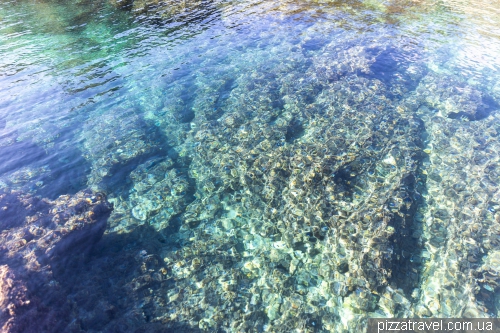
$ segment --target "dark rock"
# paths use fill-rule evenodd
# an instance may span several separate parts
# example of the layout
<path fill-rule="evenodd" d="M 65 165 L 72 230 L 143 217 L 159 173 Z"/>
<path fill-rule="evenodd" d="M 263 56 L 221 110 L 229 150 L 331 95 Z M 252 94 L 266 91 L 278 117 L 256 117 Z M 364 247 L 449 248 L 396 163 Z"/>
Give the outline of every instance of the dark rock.
<path fill-rule="evenodd" d="M 0 327 L 2 332 L 50 332 L 63 331 L 68 322 L 60 318 L 70 318 L 70 304 L 66 301 L 67 295 L 56 279 L 84 258 L 101 238 L 106 227 L 107 220 L 112 210 L 112 205 L 108 203 L 104 195 L 87 191 L 79 192 L 73 196 L 61 196 L 55 200 L 39 199 L 28 194 L 13 191 L 0 194 L 0 202 L 11 214 L 1 215 L 2 229 L 0 236 L 0 295 Z"/>
<path fill-rule="evenodd" d="M 5 265 L 0 266 L 0 314 L 1 332 L 10 332 L 15 326 L 15 318 L 24 313 L 28 312 L 33 306 L 28 298 L 26 285 L 22 281 L 18 279 L 9 266 Z"/>

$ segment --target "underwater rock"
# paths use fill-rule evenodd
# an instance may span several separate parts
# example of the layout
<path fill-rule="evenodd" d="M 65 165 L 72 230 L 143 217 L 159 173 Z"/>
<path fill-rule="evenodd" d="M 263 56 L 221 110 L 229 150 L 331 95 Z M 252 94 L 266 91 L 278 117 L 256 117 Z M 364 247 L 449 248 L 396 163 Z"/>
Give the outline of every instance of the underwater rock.
<path fill-rule="evenodd" d="M 29 311 L 33 308 L 34 304 L 29 300 L 27 293 L 27 288 L 24 282 L 17 277 L 11 268 L 7 265 L 2 265 L 0 268 L 0 326 L 2 332 L 15 332 L 20 331 L 17 321 L 23 321 L 29 318 L 30 314 Z"/>
<path fill-rule="evenodd" d="M 88 252 L 84 249 L 91 246 L 100 239 L 106 226 L 106 220 L 113 207 L 107 202 L 104 195 L 87 190 L 78 193 L 73 196 L 61 196 L 53 201 L 46 199 L 40 199 L 31 195 L 14 191 L 2 193 L 2 202 L 18 203 L 18 207 L 3 206 L 5 211 L 10 211 L 10 219 L 18 221 L 18 223 L 4 226 L 4 230 L 1 234 L 2 244 L 1 249 L 11 257 L 15 257 L 27 249 L 37 247 L 37 261 L 45 258 L 50 260 L 71 250 Z"/>
<path fill-rule="evenodd" d="M 498 316 L 498 307 L 493 296 L 498 289 L 497 282 L 498 253 L 495 248 L 499 245 L 498 236 L 500 231 L 497 220 L 498 199 L 500 195 L 497 175 L 500 170 L 500 160 L 495 152 L 500 148 L 500 143 L 497 139 L 499 115 L 495 112 L 489 113 L 490 121 L 457 121 L 452 117 L 444 117 L 444 105 L 435 104 L 443 114 L 435 114 L 419 111 L 430 136 L 427 150 L 429 162 L 426 172 L 426 202 L 419 214 L 422 225 L 422 237 L 424 249 L 420 258 L 426 262 L 426 269 L 419 287 L 422 291 L 417 297 L 412 305 L 414 312 L 422 316 L 447 317 L 487 317 Z M 472 103 L 470 110 L 475 112 L 468 115 L 477 115 L 484 94 L 451 78 L 430 74 L 420 82 L 427 86 L 427 91 L 416 89 L 428 101 L 438 101 L 445 96 L 446 92 L 451 92 L 450 97 L 463 96 L 459 103 Z M 449 86 L 452 81 L 460 92 Z M 487 164 L 484 153 L 488 153 Z M 468 120 L 480 120 L 475 117 Z"/>
<path fill-rule="evenodd" d="M 157 231 L 168 227 L 170 218 L 173 216 L 182 212 L 188 203 L 188 191 L 190 187 L 188 179 L 177 169 L 173 167 L 173 161 L 168 158 L 153 158 L 140 165 L 132 171 L 129 177 L 132 182 L 129 197 L 129 201 L 132 207 L 131 214 L 134 218 L 140 221 L 148 221 Z"/>
<path fill-rule="evenodd" d="M 475 121 L 483 119 L 489 116 L 491 112 L 500 109 L 499 103 L 489 95 L 475 87 L 468 84 L 456 76 L 430 74 L 424 77 L 417 88 L 418 95 L 428 107 L 439 110 L 443 116 L 453 119 L 465 118 L 471 121 Z"/>
<path fill-rule="evenodd" d="M 2 193 L 3 200 L 20 203 L 23 207 L 17 210 L 18 215 L 13 215 L 13 219 L 19 219 L 21 223 L 12 224 L 1 232 L 0 237 L 0 280 L 1 289 L 0 302 L 4 303 L 0 324 L 6 332 L 39 332 L 60 329 L 61 321 L 53 319 L 67 314 L 68 306 L 65 302 L 66 297 L 58 287 L 57 276 L 68 267 L 83 259 L 103 235 L 112 206 L 107 202 L 104 195 L 87 190 L 71 196 L 65 195 L 53 200 L 35 198 L 30 195 L 14 191 Z M 51 322 L 59 322 L 55 327 L 51 327 Z M 40 206 L 44 209 L 36 209 Z"/>
<path fill-rule="evenodd" d="M 237 318 L 238 310 L 255 319 L 255 329 L 265 323 L 280 333 L 309 325 L 321 326 L 324 318 L 346 312 L 346 321 L 354 321 L 383 308 L 391 315 L 410 313 L 410 295 L 418 283 L 420 245 L 420 226 L 413 222 L 419 200 L 423 123 L 415 116 L 420 102 L 410 97 L 392 104 L 393 95 L 384 81 L 357 74 L 360 68 L 368 70 L 373 58 L 363 49 L 351 49 L 350 52 L 335 52 L 336 59 L 316 57 L 313 65 L 307 63 L 302 52 L 286 70 L 281 63 L 242 74 L 235 81 L 199 82 L 209 93 L 193 101 L 196 116 L 184 146 L 191 159 L 188 173 L 196 183 L 195 199 L 184 211 L 178 237 L 185 246 L 168 259 L 178 289 L 201 294 L 207 305 L 202 322 L 197 316 L 196 322 L 216 328 L 235 327 L 249 329 L 251 321 Z M 177 308 L 189 308 L 192 301 L 175 293 L 171 299 Z M 342 62 L 345 55 L 355 68 L 344 67 L 330 76 L 335 61 Z M 398 285 L 398 292 L 387 293 L 390 302 L 380 301 L 378 295 L 383 294 L 390 285 Z M 195 317 L 188 311 L 178 310 L 176 320 L 189 322 Z M 292 312 L 282 311 L 287 303 L 293 308 Z M 198 257 L 204 258 L 194 267 L 191 263 Z"/>
<path fill-rule="evenodd" d="M 0 319 L 18 331 L 43 330 L 70 332 L 363 332 L 367 317 L 498 316 L 500 218 L 498 120 L 494 99 L 499 97 L 451 75 L 431 73 L 417 58 L 433 59 L 432 49 L 440 40 L 403 39 L 399 32 L 408 32 L 419 25 L 365 25 L 384 5 L 337 2 L 315 11 L 315 4 L 294 2 L 259 2 L 247 18 L 244 3 L 235 8 L 224 2 L 221 18 L 205 16 L 219 5 L 210 1 L 109 0 L 132 12 L 119 15 L 133 19 L 122 22 L 131 33 L 119 33 L 121 23 L 110 15 L 114 29 L 108 30 L 102 15 L 95 15 L 100 24 L 78 25 L 72 33 L 85 34 L 84 42 L 96 38 L 120 47 L 118 57 L 106 46 L 103 61 L 91 64 L 102 74 L 109 64 L 123 80 L 111 83 L 114 89 L 89 101 L 79 138 L 88 162 L 93 164 L 89 184 L 107 190 L 115 207 L 110 219 L 116 226 L 101 237 L 110 206 L 95 193 L 65 196 L 53 202 L 11 192 L 0 195 L 0 251 L 0 293 L 13 300 L 13 305 L 0 301 Z M 494 122 L 458 121 L 454 118 L 478 120 L 488 114 Z M 39 325 L 53 321 L 68 324 L 65 328 Z M 78 264 L 91 247 L 95 249 L 86 264 Z M 19 318 L 33 309 L 24 329 Z M 145 42 L 139 53 L 132 52 L 137 40 Z M 130 37 L 131 45 L 117 39 Z M 315 19 L 305 20 L 313 9 Z M 353 12 L 364 16 L 350 20 Z M 332 11 L 339 20 L 329 20 Z"/>
<path fill-rule="evenodd" d="M 200 200 L 196 200 L 187 206 L 184 215 L 183 213 L 184 222 L 190 225 L 195 225 L 202 220 L 208 219 L 212 219 L 215 215 L 215 213 L 219 210 L 220 206 L 220 200 L 216 194 L 214 196 L 206 198 L 202 201 Z"/>
<path fill-rule="evenodd" d="M 137 110 L 132 106 L 128 109 L 120 107 L 113 110 L 122 117 L 118 120 L 113 114 L 109 113 L 88 121 L 84 126 L 80 135 L 83 141 L 83 155 L 91 165 L 91 170 L 88 183 L 106 189 L 122 185 L 125 178 L 137 165 L 155 156 L 162 155 L 162 145 L 154 131 L 147 132 L 144 121 L 138 114 Z"/>
<path fill-rule="evenodd" d="M 184 14 L 187 10 L 203 10 L 206 5 L 211 3 L 209 2 L 201 0 L 190 0 L 181 2 L 169 0 L 110 0 L 110 2 L 113 6 L 127 10 L 131 10 L 135 15 L 146 14 L 154 14 L 159 16 L 166 20 L 174 18 L 176 16 Z"/>

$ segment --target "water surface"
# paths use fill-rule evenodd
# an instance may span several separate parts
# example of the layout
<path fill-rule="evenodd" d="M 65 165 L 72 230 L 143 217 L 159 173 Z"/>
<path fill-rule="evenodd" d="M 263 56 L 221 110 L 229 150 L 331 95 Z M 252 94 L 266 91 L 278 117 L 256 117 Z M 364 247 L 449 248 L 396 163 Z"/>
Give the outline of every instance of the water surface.
<path fill-rule="evenodd" d="M 89 188 L 104 193 L 114 205 L 104 236 L 84 262 L 55 277 L 70 305 L 72 315 L 61 317 L 57 327 L 64 331 L 89 332 L 176 330 L 190 332 L 360 332 L 370 317 L 498 317 L 500 309 L 498 275 L 500 268 L 499 115 L 500 103 L 500 2 L 457 1 L 205 1 L 163 2 L 102 0 L 67 3 L 55 1 L 0 1 L 0 190 L 4 192 L 18 191 L 50 200 Z"/>

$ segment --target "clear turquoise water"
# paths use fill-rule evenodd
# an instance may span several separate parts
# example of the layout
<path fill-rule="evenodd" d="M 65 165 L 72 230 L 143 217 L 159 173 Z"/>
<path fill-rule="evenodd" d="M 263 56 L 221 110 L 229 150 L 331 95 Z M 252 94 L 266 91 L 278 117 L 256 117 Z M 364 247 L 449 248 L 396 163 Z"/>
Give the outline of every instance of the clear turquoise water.
<path fill-rule="evenodd" d="M 101 318 L 84 306 L 85 300 L 74 296 L 84 291 L 67 289 L 75 310 L 70 322 L 83 331 L 111 331 L 135 309 L 140 314 L 129 327 L 219 331 L 358 331 L 368 317 L 498 317 L 500 306 L 497 274 L 500 270 L 498 174 L 500 79 L 500 3 L 457 1 L 278 1 L 204 1 L 170 2 L 142 12 L 138 1 L 125 8 L 104 0 L 72 2 L 0 1 L 0 189 L 19 190 L 52 199 L 88 188 L 106 193 L 115 207 L 100 249 L 92 255 L 85 277 L 108 275 L 113 282 L 121 264 L 114 262 L 113 241 L 124 251 L 145 251 L 159 260 L 146 274 L 164 274 L 167 282 L 148 286 L 149 293 L 119 291 L 136 279 L 139 270 L 127 270 L 112 289 L 117 298 L 103 292 L 96 297 L 119 309 L 116 316 Z M 148 248 L 148 238 L 162 239 L 158 246 Z M 97 282 L 89 288 L 109 288 Z M 103 261 L 113 262 L 106 272 Z"/>

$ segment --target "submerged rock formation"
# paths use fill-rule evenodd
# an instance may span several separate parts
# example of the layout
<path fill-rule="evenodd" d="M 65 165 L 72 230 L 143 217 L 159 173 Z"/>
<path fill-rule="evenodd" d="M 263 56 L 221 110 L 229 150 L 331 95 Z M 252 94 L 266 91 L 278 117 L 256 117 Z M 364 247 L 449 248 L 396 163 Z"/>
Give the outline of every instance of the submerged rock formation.
<path fill-rule="evenodd" d="M 14 191 L 0 193 L 0 214 L 2 231 L 0 235 L 0 316 L 1 332 L 32 332 L 59 331 L 65 323 L 60 316 L 67 316 L 70 308 L 65 295 L 58 282 L 58 276 L 63 274 L 68 267 L 83 259 L 102 236 L 105 230 L 108 216 L 113 209 L 104 195 L 87 190 L 78 193 L 73 196 L 64 195 L 53 201 Z"/>

